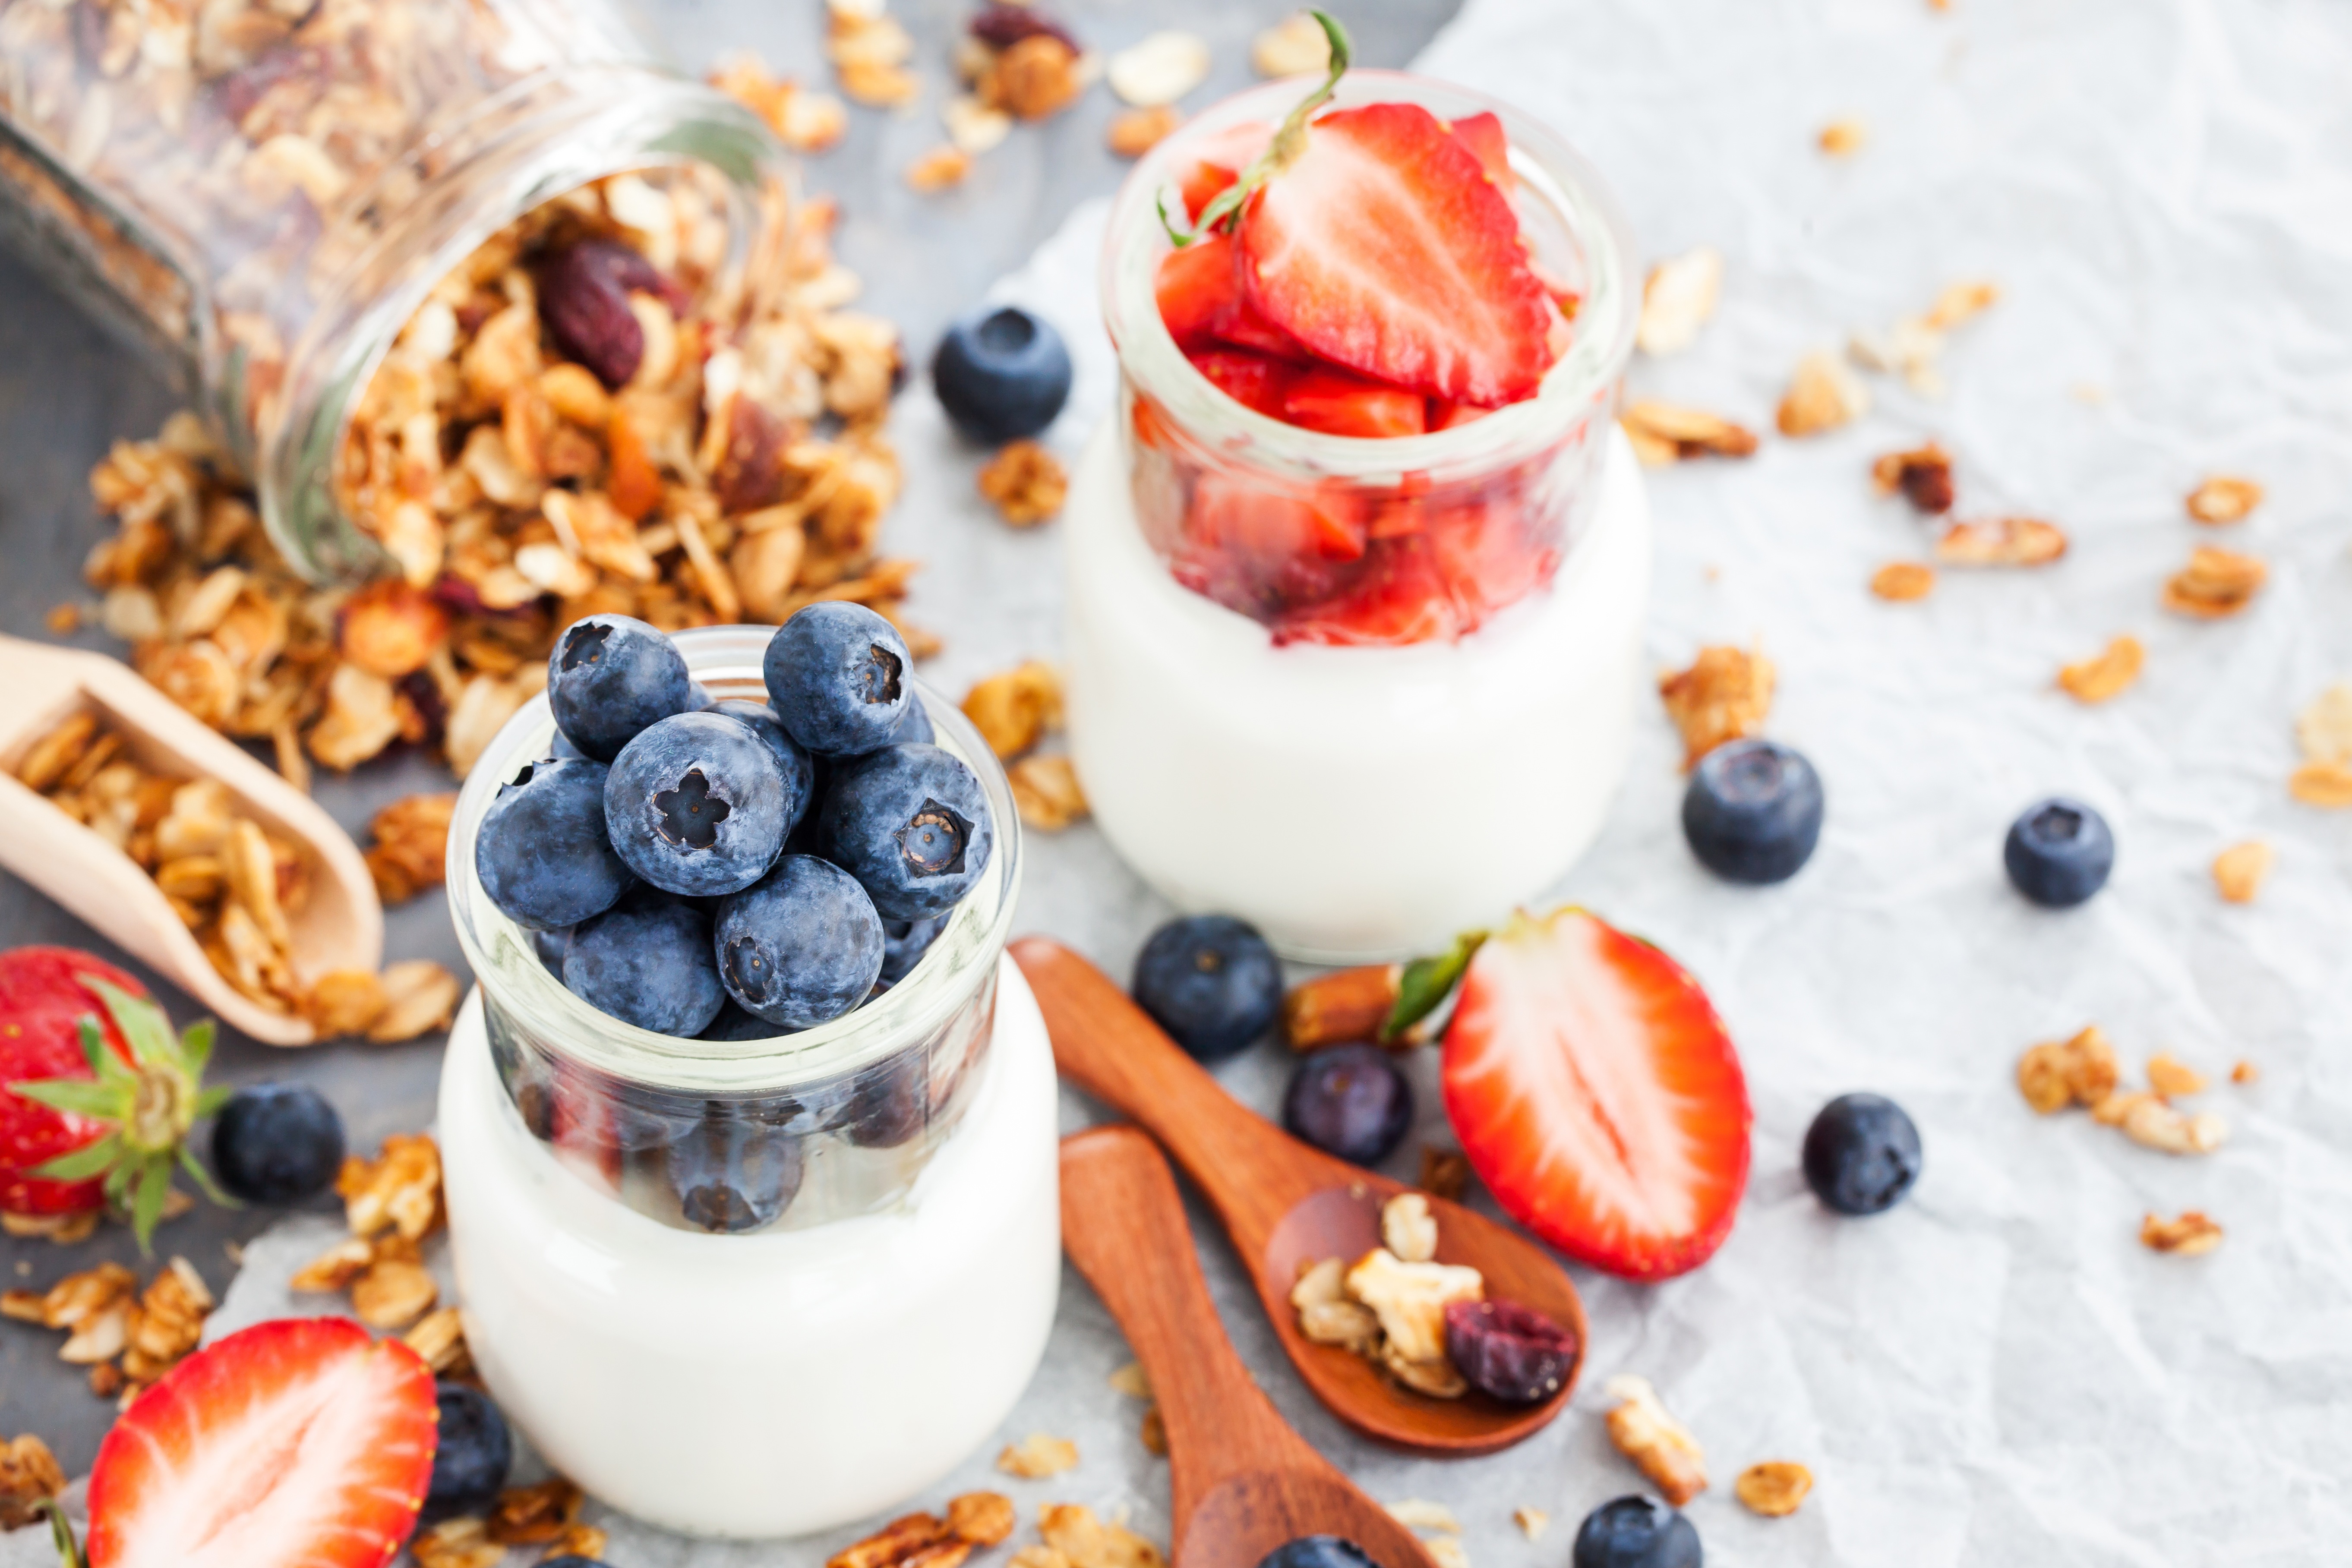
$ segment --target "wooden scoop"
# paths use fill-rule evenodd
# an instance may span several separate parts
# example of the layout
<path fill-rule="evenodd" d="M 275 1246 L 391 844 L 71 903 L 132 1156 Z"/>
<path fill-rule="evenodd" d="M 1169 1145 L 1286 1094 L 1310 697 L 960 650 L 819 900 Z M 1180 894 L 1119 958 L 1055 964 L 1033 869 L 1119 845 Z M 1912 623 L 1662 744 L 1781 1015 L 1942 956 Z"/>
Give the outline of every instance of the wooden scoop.
<path fill-rule="evenodd" d="M 1042 1006 L 1059 1072 L 1092 1095 L 1138 1121 L 1158 1139 L 1217 1209 L 1290 1358 L 1311 1390 L 1345 1423 L 1370 1437 L 1433 1456 L 1474 1456 L 1506 1448 L 1543 1426 L 1566 1407 L 1588 1331 L 1577 1289 L 1548 1255 L 1527 1238 L 1454 1203 L 1429 1199 L 1438 1227 L 1438 1261 L 1478 1268 L 1489 1300 L 1513 1301 L 1544 1314 L 1575 1335 L 1579 1357 L 1559 1391 L 1538 1405 L 1507 1405 L 1478 1392 L 1449 1401 L 1406 1390 L 1368 1360 L 1344 1348 L 1307 1341 L 1288 1298 L 1301 1267 L 1335 1256 L 1352 1260 L 1381 1244 L 1379 1209 L 1402 1184 L 1312 1150 L 1239 1103 L 1160 1031 L 1109 979 L 1078 955 L 1049 939 L 1028 937 L 1011 948 Z"/>
<path fill-rule="evenodd" d="M 1061 1158 L 1063 1246 L 1118 1321 L 1151 1384 L 1164 1426 L 1171 1466 L 1173 1568 L 1255 1568 L 1274 1548 L 1302 1535 L 1331 1533 L 1357 1543 L 1382 1568 L 1434 1568 L 1429 1554 L 1412 1532 L 1359 1490 L 1291 1430 L 1248 1374 L 1223 1330 L 1194 1256 L 1192 1236 L 1166 1162 L 1150 1140 L 1129 1126 L 1090 1129 L 1063 1141 Z"/>
<path fill-rule="evenodd" d="M 260 1006 L 223 979 L 149 875 L 126 854 L 22 784 L 16 775 L 30 748 L 78 712 L 89 710 L 122 737 L 126 758 L 154 773 L 187 779 L 215 778 L 236 797 L 235 812 L 303 847 L 311 863 L 311 891 L 300 912 L 289 916 L 294 969 L 307 978 L 337 969 L 379 970 L 383 939 L 382 910 L 368 868 L 349 837 L 310 799 L 230 741 L 204 725 L 122 664 L 104 656 L 0 636 L 0 864 L 176 984 L 227 1025 L 257 1040 L 284 1047 L 310 1044 L 317 1036 L 308 1021 Z"/>

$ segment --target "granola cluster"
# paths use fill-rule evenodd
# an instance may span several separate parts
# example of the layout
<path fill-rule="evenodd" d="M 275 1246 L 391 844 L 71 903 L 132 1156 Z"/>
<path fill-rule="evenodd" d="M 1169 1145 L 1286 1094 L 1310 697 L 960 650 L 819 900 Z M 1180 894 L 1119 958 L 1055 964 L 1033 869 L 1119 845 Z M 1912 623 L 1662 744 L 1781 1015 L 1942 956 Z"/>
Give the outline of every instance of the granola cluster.
<path fill-rule="evenodd" d="M 0 1444 L 0 1531 L 14 1530 L 34 1522 L 42 1503 L 62 1494 L 67 1480 L 54 1455 L 37 1436 L 24 1434 Z"/>
<path fill-rule="evenodd" d="M 1381 1214 L 1382 1244 L 1351 1263 L 1340 1257 L 1303 1263 L 1290 1297 L 1302 1335 L 1312 1342 L 1339 1345 L 1372 1362 L 1406 1388 L 1439 1398 L 1461 1398 L 1470 1386 L 1447 1354 L 1444 1313 L 1449 1303 L 1484 1300 L 1484 1279 L 1475 1268 L 1435 1262 L 1439 1231 L 1425 1194 L 1405 1191 L 1386 1201 Z"/>
<path fill-rule="evenodd" d="M 507 1488 L 499 1493 L 488 1517 L 461 1517 L 446 1520 L 418 1535 L 408 1546 L 417 1568 L 496 1568 L 507 1562 L 509 1546 L 538 1547 L 541 1562 L 572 1557 L 600 1559 L 609 1543 L 606 1531 L 580 1521 L 586 1499 L 578 1487 L 562 1477 L 531 1485 Z"/>
<path fill-rule="evenodd" d="M 956 1496 L 947 1504 L 944 1516 L 920 1511 L 894 1520 L 881 1530 L 837 1552 L 826 1561 L 825 1568 L 958 1568 L 975 1550 L 995 1547 L 1011 1539 L 1018 1522 L 1013 1500 L 1000 1493 L 981 1491 Z M 1168 1568 L 1166 1556 L 1155 1544 L 1115 1521 L 1104 1521 L 1084 1505 L 1048 1503 L 1039 1508 L 1039 1542 L 1018 1549 L 1008 1558 L 1008 1568 Z"/>
<path fill-rule="evenodd" d="M 1759 732 L 1769 709 L 1776 678 L 1775 666 L 1760 651 L 1749 652 L 1730 645 L 1702 647 L 1690 668 L 1660 678 L 1659 694 L 1685 742 L 1686 771 L 1717 747 Z"/>
<path fill-rule="evenodd" d="M 1047 733 L 1062 728 L 1064 701 L 1061 677 L 1052 666 L 1036 659 L 977 682 L 963 700 L 962 709 L 997 755 L 1007 763 L 1008 778 L 1019 814 L 1025 824 L 1042 831 L 1059 831 L 1087 815 L 1089 808 L 1070 759 L 1065 755 L 1027 755 Z"/>
<path fill-rule="evenodd" d="M 32 743 L 16 767 L 17 780 L 128 856 L 152 879 L 220 975 L 243 996 L 271 1012 L 308 1018 L 322 1036 L 363 1033 L 379 1044 L 404 1040 L 448 1023 L 459 994 L 457 979 L 439 965 L 424 960 L 394 964 L 380 976 L 352 970 L 303 976 L 296 966 L 292 930 L 309 900 L 314 870 L 299 846 L 239 813 L 240 801 L 215 779 L 186 779 L 149 770 L 134 759 L 122 734 L 85 708 Z M 387 858 L 378 883 L 394 868 L 413 885 L 426 873 L 420 864 L 427 853 L 436 883 L 447 822 L 446 809 L 416 804 L 452 797 L 415 797 L 378 814 L 379 851 Z M 423 843 L 437 810 L 438 838 Z"/>
<path fill-rule="evenodd" d="M 376 1331 L 422 1332 L 423 1342 L 411 1345 L 430 1362 L 437 1358 L 454 1366 L 464 1357 L 461 1330 L 436 1312 L 429 1327 L 420 1322 L 438 1303 L 438 1287 L 422 1262 L 421 1243 L 445 1222 L 438 1147 L 428 1134 L 389 1136 L 373 1161 L 348 1155 L 336 1179 L 335 1191 L 343 1198 L 350 1237 L 295 1272 L 290 1288 L 299 1292 L 347 1292 L 354 1317 Z"/>
<path fill-rule="evenodd" d="M 99 1397 L 116 1398 L 124 1405 L 196 1348 L 205 1319 L 216 1304 L 201 1276 L 185 1258 L 174 1257 L 142 1290 L 131 1269 L 111 1262 L 66 1277 L 45 1291 L 13 1289 L 0 1295 L 0 1316 L 69 1332 L 58 1356 L 68 1363 L 89 1366 L 89 1387 Z"/>
<path fill-rule="evenodd" d="M 1668 1411 L 1647 1379 L 1633 1374 L 1621 1374 L 1608 1380 L 1604 1391 L 1615 1403 L 1604 1418 L 1612 1443 L 1637 1467 L 1668 1502 L 1678 1509 L 1707 1487 L 1704 1451 L 1692 1431 Z"/>

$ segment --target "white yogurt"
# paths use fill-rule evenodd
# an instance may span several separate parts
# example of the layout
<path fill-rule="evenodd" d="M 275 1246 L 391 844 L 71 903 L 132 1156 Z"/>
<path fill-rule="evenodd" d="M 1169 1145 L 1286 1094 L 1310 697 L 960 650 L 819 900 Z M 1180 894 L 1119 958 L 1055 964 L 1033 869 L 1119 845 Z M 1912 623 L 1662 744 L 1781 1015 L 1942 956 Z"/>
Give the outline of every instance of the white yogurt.
<path fill-rule="evenodd" d="M 1097 823 L 1129 863 L 1181 908 L 1244 917 L 1292 956 L 1348 963 L 1433 951 L 1463 929 L 1491 925 L 1562 875 L 1596 835 L 1624 769 L 1641 670 L 1641 636 L 1650 575 L 1650 517 L 1638 469 L 1622 435 L 1612 428 L 1601 486 L 1587 535 L 1570 550 L 1551 587 L 1505 611 L 1465 640 L 1390 647 L 1275 646 L 1265 627 L 1179 585 L 1142 540 L 1114 418 L 1105 419 L 1076 471 L 1066 511 L 1067 699 L 1072 752 Z"/>
<path fill-rule="evenodd" d="M 438 1105 L 451 1236 L 468 1346 L 492 1394 L 552 1465 L 592 1494 L 631 1515 L 683 1533 L 754 1538 L 806 1534 L 895 1508 L 936 1482 L 995 1432 L 1043 1356 L 1060 1280 L 1055 1080 L 1043 1019 L 1018 968 L 1003 959 L 984 1081 L 955 1133 L 931 1158 L 902 1209 L 804 1228 L 730 1237 L 673 1228 L 632 1210 L 564 1169 L 527 1131 L 495 1075 L 478 991 L 468 998 L 450 1038 Z"/>

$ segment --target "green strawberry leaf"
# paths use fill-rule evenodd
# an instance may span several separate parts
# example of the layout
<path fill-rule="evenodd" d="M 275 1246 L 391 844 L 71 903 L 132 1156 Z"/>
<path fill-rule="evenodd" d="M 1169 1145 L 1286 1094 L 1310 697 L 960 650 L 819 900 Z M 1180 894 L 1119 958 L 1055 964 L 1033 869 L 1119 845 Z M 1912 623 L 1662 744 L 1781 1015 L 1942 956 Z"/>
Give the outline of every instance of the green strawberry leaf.
<path fill-rule="evenodd" d="M 216 1114 L 234 1096 L 235 1090 L 227 1086 L 216 1086 L 202 1090 L 195 1099 L 194 1116 L 199 1119 Z"/>
<path fill-rule="evenodd" d="M 36 1506 L 36 1512 L 47 1516 L 51 1528 L 54 1546 L 59 1556 L 60 1568 L 83 1568 L 83 1559 L 70 1523 L 63 1509 L 55 1498 L 42 1499 Z"/>
<path fill-rule="evenodd" d="M 57 1079 L 10 1083 L 8 1089 L 21 1098 L 71 1114 L 118 1122 L 129 1113 L 131 1095 L 127 1086 L 80 1079 Z"/>
<path fill-rule="evenodd" d="M 82 975 L 81 981 L 101 996 L 113 1021 L 131 1047 L 135 1062 L 184 1068 L 185 1065 L 163 1009 L 151 1000 L 136 997 L 108 983 Z"/>
<path fill-rule="evenodd" d="M 121 1142 L 119 1134 L 109 1134 L 82 1148 L 54 1158 L 34 1168 L 30 1173 L 39 1179 L 64 1182 L 86 1181 L 109 1172 L 121 1153 Z"/>
<path fill-rule="evenodd" d="M 221 1189 L 209 1173 L 186 1147 L 183 1146 L 177 1151 L 177 1162 L 188 1173 L 206 1197 L 218 1206 L 233 1209 L 242 1207 L 241 1202 Z"/>
<path fill-rule="evenodd" d="M 95 1014 L 84 1014 L 77 1022 L 79 1037 L 87 1060 L 96 1079 L 101 1082 L 131 1083 L 134 1079 L 131 1070 L 124 1065 L 106 1039 Z"/>
<path fill-rule="evenodd" d="M 131 1218 L 135 1236 L 143 1257 L 152 1254 L 152 1239 L 171 1191 L 172 1162 L 168 1157 L 152 1157 L 140 1168 L 132 1201 Z"/>
<path fill-rule="evenodd" d="M 1435 1010 L 1455 988 L 1488 933 L 1483 930 L 1462 933 L 1444 954 L 1412 960 L 1404 965 L 1400 978 L 1398 997 L 1378 1035 L 1384 1044 L 1398 1041 L 1413 1026 Z"/>
<path fill-rule="evenodd" d="M 1263 153 L 1243 171 L 1239 177 L 1206 205 L 1190 233 L 1181 237 L 1161 202 L 1160 217 L 1179 248 L 1230 222 L 1254 194 L 1299 156 L 1307 143 L 1308 119 L 1331 98 L 1351 62 L 1352 43 L 1343 26 L 1330 15 L 1318 8 L 1308 12 L 1323 28 L 1331 47 L 1326 80 L 1291 110 Z"/>
<path fill-rule="evenodd" d="M 192 1078 L 200 1078 L 206 1068 L 215 1042 L 216 1026 L 214 1020 L 205 1017 L 191 1025 L 180 1034 L 180 1047 L 184 1067 Z"/>

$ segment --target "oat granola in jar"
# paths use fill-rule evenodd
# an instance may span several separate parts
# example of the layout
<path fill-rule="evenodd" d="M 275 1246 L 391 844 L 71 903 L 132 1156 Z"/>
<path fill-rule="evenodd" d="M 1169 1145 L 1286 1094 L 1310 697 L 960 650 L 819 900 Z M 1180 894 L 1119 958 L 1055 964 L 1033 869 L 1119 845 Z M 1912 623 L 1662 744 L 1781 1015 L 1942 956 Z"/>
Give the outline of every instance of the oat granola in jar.
<path fill-rule="evenodd" d="M 646 580 L 625 531 L 592 506 L 578 527 L 548 524 L 570 561 L 516 571 L 512 518 L 551 487 L 609 493 L 624 464 L 609 447 L 633 439 L 638 517 L 685 475 L 700 489 L 726 460 L 772 469 L 793 421 L 825 412 L 826 391 L 778 334 L 794 310 L 782 148 L 754 114 L 724 95 L 648 66 L 615 15 L 598 0 L 327 0 L 311 6 L 255 0 L 24 0 L 0 8 L 0 230 L 64 289 L 179 374 L 256 491 L 269 534 L 294 569 L 316 580 L 397 573 L 421 587 L 455 576 L 463 609 L 508 609 L 594 581 L 583 558 L 601 554 L 626 577 Z M 594 371 L 539 385 L 542 316 L 565 360 Z M 505 452 L 468 454 L 458 435 L 491 415 L 511 437 Z M 716 404 L 750 393 L 712 436 L 700 414 L 716 379 Z M 564 250 L 603 246 L 599 266 L 559 268 Z M 614 403 L 635 399 L 626 436 L 613 437 Z M 584 296 L 567 306 L 542 297 L 551 286 Z"/>
<path fill-rule="evenodd" d="M 1020 882 L 1020 829 L 1003 770 L 951 703 L 919 689 L 937 740 L 979 775 L 997 833 L 987 868 L 911 968 L 855 1010 L 808 1029 L 684 1039 L 640 1029 L 596 1009 L 544 966 L 542 939 L 499 911 L 476 872 L 476 840 L 499 786 L 548 754 L 555 728 L 545 698 L 535 699 L 501 731 L 459 797 L 447 853 L 453 919 L 478 986 L 458 1014 L 442 1075 L 438 1121 L 451 1245 L 469 1352 L 500 1406 L 561 1472 L 621 1510 L 684 1533 L 753 1538 L 804 1534 L 898 1507 L 959 1465 L 1004 1421 L 1044 1353 L 1060 1285 L 1055 1080 L 1042 1015 L 1004 948 Z M 682 631 L 673 640 L 711 697 L 761 699 L 768 628 L 722 626 Z"/>

